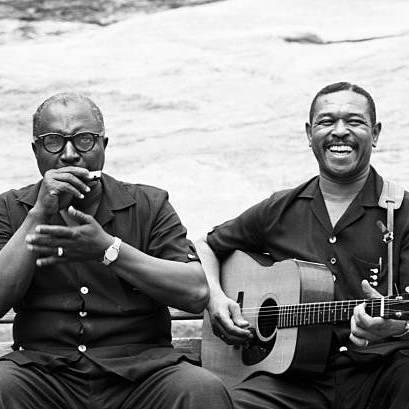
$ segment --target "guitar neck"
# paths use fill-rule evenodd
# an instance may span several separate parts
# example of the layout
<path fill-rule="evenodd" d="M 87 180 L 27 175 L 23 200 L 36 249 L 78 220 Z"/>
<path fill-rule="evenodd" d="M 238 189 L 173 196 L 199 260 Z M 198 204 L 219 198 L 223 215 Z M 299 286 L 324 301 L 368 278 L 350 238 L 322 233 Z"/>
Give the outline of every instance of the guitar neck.
<path fill-rule="evenodd" d="M 367 300 L 349 300 L 325 302 L 311 303 L 288 305 L 282 305 L 278 307 L 279 311 L 278 318 L 278 328 L 286 328 L 310 325 L 323 324 L 330 323 L 334 324 L 338 322 L 347 321 L 352 317 L 354 308 L 359 304 L 366 302 L 366 312 L 373 317 L 379 316 L 384 318 L 403 319 L 402 313 L 395 309 L 402 303 L 398 299 L 386 297 Z M 265 315 L 268 311 L 262 311 L 261 314 Z"/>

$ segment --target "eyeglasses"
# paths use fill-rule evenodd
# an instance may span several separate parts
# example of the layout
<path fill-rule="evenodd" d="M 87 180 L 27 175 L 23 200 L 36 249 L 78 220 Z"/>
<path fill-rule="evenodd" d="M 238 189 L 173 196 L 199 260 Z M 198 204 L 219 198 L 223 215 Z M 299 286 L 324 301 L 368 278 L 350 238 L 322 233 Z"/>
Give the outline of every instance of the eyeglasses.
<path fill-rule="evenodd" d="M 70 136 L 66 136 L 58 133 L 47 133 L 40 135 L 36 136 L 36 142 L 40 139 L 44 148 L 47 152 L 55 154 L 59 153 L 63 151 L 65 147 L 67 142 L 70 141 L 78 152 L 84 153 L 92 150 L 96 142 L 98 137 L 103 136 L 97 133 L 87 132 L 80 132 Z"/>

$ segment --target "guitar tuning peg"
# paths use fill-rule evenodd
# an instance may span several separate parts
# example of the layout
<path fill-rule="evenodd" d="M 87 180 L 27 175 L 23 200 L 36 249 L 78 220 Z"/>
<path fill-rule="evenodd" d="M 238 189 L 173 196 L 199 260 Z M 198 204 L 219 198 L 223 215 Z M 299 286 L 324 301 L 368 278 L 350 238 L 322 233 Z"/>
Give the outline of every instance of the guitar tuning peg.
<path fill-rule="evenodd" d="M 374 282 L 370 282 L 370 285 L 374 286 L 372 287 L 377 287 L 378 286 L 378 282 L 376 281 L 372 281 Z"/>

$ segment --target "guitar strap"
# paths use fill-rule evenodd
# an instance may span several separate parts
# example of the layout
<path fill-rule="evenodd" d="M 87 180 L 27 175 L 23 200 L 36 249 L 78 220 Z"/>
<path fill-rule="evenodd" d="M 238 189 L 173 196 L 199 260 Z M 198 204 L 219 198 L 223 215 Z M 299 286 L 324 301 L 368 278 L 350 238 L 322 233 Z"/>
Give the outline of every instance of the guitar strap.
<path fill-rule="evenodd" d="M 384 234 L 383 240 L 388 246 L 387 268 L 388 272 L 388 295 L 393 295 L 393 243 L 394 235 L 393 231 L 394 227 L 394 210 L 399 209 L 402 203 L 404 194 L 404 189 L 401 187 L 389 181 L 384 179 L 384 182 L 381 194 L 379 198 L 378 204 L 381 208 L 385 208 L 387 211 L 387 224 L 386 228 L 380 221 L 381 229 Z"/>

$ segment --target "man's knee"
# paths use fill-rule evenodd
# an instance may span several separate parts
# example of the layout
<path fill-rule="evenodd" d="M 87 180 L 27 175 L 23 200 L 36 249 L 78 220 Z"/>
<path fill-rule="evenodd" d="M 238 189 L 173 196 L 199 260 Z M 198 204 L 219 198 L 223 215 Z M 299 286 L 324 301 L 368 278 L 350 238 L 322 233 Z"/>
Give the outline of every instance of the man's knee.
<path fill-rule="evenodd" d="M 202 409 L 200 408 L 228 409 L 233 407 L 231 401 L 230 394 L 220 378 L 209 371 L 203 368 L 188 364 L 184 362 L 172 368 L 172 373 L 162 385 L 166 388 L 167 402 L 176 402 L 172 408 L 189 408 Z"/>
<path fill-rule="evenodd" d="M 209 371 L 203 368 L 191 365 L 184 365 L 183 370 L 179 371 L 178 376 L 173 380 L 175 388 L 181 391 L 193 391 L 199 394 L 203 393 L 207 394 L 211 391 L 219 392 L 224 392 L 226 388 L 221 379 Z"/>
<path fill-rule="evenodd" d="M 22 389 L 22 383 L 21 368 L 17 365 L 10 361 L 0 361 L 0 409 L 13 407 L 14 403 L 14 398 L 19 396 L 21 400 Z"/>

